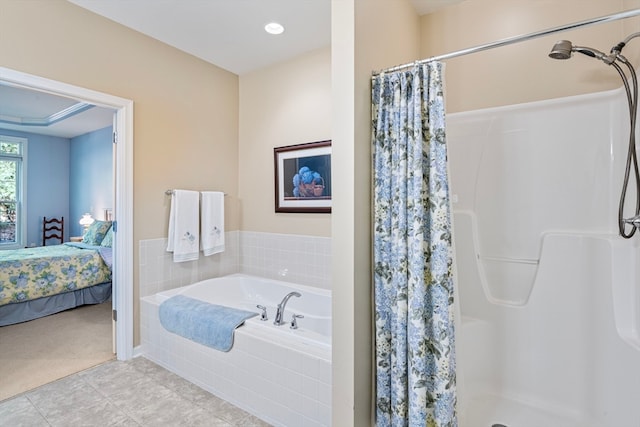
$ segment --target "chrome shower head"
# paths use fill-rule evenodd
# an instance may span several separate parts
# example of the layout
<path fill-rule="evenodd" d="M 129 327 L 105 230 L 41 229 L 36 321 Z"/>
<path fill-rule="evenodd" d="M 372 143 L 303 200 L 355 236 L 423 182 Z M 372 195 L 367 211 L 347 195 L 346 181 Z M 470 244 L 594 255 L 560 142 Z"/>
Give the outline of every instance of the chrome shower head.
<path fill-rule="evenodd" d="M 558 59 L 562 60 L 569 59 L 571 56 L 573 47 L 571 42 L 567 40 L 563 40 L 556 42 L 548 56 L 553 59 Z"/>
<path fill-rule="evenodd" d="M 555 59 L 568 59 L 572 56 L 572 52 L 578 52 L 590 57 L 601 60 L 607 64 L 610 64 L 615 61 L 615 56 L 611 55 L 609 56 L 596 49 L 580 46 L 574 46 L 569 40 L 561 40 L 556 43 L 549 54 L 549 57 Z"/>

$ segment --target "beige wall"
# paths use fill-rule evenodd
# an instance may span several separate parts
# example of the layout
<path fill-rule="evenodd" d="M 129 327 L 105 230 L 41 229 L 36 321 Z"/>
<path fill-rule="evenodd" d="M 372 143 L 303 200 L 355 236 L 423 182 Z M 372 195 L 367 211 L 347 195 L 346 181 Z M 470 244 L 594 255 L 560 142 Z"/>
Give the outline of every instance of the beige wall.
<path fill-rule="evenodd" d="M 640 18 L 632 18 L 555 34 L 520 43 L 446 60 L 447 112 L 454 112 L 534 101 L 613 89 L 622 86 L 617 71 L 601 62 L 577 53 L 571 60 L 564 61 L 548 59 L 548 54 L 556 40 L 569 39 L 577 45 L 595 48 L 606 53 L 630 33 L 640 31 Z M 501 0 L 467 0 L 421 18 L 421 58 L 426 58 L 508 38 L 640 7 L 639 0 L 565 0 L 561 1 Z M 637 63 L 640 58 L 640 39 L 635 39 L 622 51 L 628 59 Z"/>
<path fill-rule="evenodd" d="M 0 0 L 0 66 L 52 79 L 133 100 L 134 104 L 134 268 L 136 343 L 138 334 L 137 296 L 138 284 L 138 240 L 165 237 L 168 220 L 169 198 L 163 193 L 170 188 L 221 189 L 228 193 L 225 225 L 228 230 L 237 230 L 239 226 L 237 208 L 238 120 L 238 76 L 228 72 L 62 0 L 36 0 L 26 1 Z"/>
<path fill-rule="evenodd" d="M 640 41 L 640 37 L 633 40 L 635 41 L 630 42 L 629 46 L 624 49 L 624 55 L 635 64 L 640 60 L 640 47 L 638 47 Z M 623 29 L 622 31 L 623 39 L 633 33 L 640 31 L 640 18 L 634 18 L 632 19 L 627 19 L 623 20 Z M 627 11 L 628 10 L 640 8 L 640 0 L 623 0 L 621 10 Z M 631 48 L 631 43 L 633 43 L 634 48 Z M 617 43 L 622 40 L 616 40 Z"/>
<path fill-rule="evenodd" d="M 240 76 L 240 107 L 239 154 L 240 162 L 238 172 L 241 230 L 331 237 L 331 214 L 274 213 L 274 147 L 284 146 L 331 139 L 331 55 L 329 47 L 302 55 L 292 60 Z"/>
<path fill-rule="evenodd" d="M 238 79 L 235 75 L 62 0 L 36 0 L 26 1 L 0 0 L 0 65 L 17 70 L 134 100 L 134 154 L 135 240 L 165 236 L 168 217 L 168 201 L 163 192 L 170 188 L 223 189 L 233 197 L 237 197 Z M 237 215 L 230 210 L 227 225 L 230 230 L 238 229 Z"/>
<path fill-rule="evenodd" d="M 372 419 L 371 401 L 373 388 L 372 375 L 371 253 L 370 144 L 370 87 L 371 71 L 393 64 L 405 63 L 418 57 L 419 21 L 408 0 L 332 0 L 332 63 L 334 148 L 333 153 L 333 182 L 341 185 L 334 187 L 334 209 L 332 217 L 333 277 L 333 410 L 332 419 L 335 426 L 369 426 Z"/>

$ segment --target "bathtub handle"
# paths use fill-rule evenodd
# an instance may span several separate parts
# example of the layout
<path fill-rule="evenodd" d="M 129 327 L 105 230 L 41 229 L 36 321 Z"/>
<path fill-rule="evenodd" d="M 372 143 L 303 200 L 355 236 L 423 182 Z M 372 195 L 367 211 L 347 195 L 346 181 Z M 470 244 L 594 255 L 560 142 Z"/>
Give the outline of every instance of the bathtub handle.
<path fill-rule="evenodd" d="M 292 318 L 291 323 L 290 329 L 298 329 L 297 320 L 299 318 L 304 318 L 304 316 L 302 315 L 297 314 L 293 314 Z"/>
<path fill-rule="evenodd" d="M 267 311 L 266 307 L 261 305 L 257 305 L 256 307 L 262 310 L 260 320 L 262 321 L 266 321 L 268 320 Z"/>

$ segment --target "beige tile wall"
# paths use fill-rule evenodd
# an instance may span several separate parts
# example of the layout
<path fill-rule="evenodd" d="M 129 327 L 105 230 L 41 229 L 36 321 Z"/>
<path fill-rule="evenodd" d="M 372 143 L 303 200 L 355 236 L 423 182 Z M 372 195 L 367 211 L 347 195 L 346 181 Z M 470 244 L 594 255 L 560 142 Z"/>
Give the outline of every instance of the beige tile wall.
<path fill-rule="evenodd" d="M 201 280 L 240 272 L 253 275 L 327 289 L 331 289 L 330 273 L 331 239 L 327 237 L 306 236 L 242 231 L 226 232 L 225 239 L 226 248 L 225 252 L 207 257 L 201 256 L 198 261 L 176 263 L 172 262 L 172 254 L 166 251 L 167 238 L 140 240 L 139 245 L 140 298 L 165 290 L 187 285 Z"/>

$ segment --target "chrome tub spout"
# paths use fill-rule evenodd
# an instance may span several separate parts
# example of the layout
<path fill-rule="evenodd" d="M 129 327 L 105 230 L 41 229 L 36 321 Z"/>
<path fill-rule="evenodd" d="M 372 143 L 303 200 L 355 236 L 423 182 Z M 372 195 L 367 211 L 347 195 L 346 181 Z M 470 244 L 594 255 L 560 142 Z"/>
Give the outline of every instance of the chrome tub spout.
<path fill-rule="evenodd" d="M 285 323 L 283 320 L 286 305 L 289 299 L 293 296 L 297 297 L 301 297 L 301 293 L 293 291 L 295 292 L 291 292 L 284 297 L 280 304 L 277 305 L 277 310 L 274 322 L 274 325 L 281 325 Z"/>

